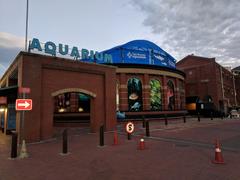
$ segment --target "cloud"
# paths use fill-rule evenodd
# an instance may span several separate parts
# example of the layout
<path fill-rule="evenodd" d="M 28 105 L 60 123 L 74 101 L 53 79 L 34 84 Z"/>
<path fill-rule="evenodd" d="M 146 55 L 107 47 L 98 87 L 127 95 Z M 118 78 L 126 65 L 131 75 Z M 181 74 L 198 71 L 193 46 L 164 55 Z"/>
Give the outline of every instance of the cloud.
<path fill-rule="evenodd" d="M 24 48 L 25 39 L 22 37 L 17 36 L 9 33 L 4 32 L 0 32 L 0 47 L 3 48 Z"/>
<path fill-rule="evenodd" d="M 212 0 L 166 0 L 131 0 L 133 6 L 145 13 L 145 18 L 143 21 L 143 25 L 151 28 L 153 34 L 160 39 L 156 40 L 160 46 L 171 54 L 177 59 L 179 60 L 189 54 L 195 54 L 200 56 L 215 57 L 217 61 L 222 62 L 222 65 L 226 65 L 239 66 L 240 62 L 240 15 L 239 11 L 240 7 L 240 1 L 236 0 L 220 0 L 216 1 Z"/>
<path fill-rule="evenodd" d="M 24 46 L 24 39 L 23 37 L 19 37 L 9 33 L 1 32 L 0 33 L 0 78 L 12 62 L 17 54 L 19 53 L 19 51 L 23 50 Z"/>

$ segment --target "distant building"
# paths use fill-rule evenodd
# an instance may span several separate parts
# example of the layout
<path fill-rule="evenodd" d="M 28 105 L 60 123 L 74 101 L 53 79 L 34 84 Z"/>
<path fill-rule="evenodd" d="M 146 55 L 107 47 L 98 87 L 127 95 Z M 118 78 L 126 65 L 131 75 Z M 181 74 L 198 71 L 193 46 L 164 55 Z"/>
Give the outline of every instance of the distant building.
<path fill-rule="evenodd" d="M 176 64 L 177 69 L 184 71 L 186 75 L 185 84 L 186 82 L 186 99 L 187 109 L 193 107 L 188 107 L 188 103 L 193 103 L 189 101 L 194 101 L 199 104 L 199 107 L 195 106 L 193 110 L 198 111 L 206 110 L 206 106 L 209 111 L 217 113 L 228 113 L 229 109 L 239 106 L 240 102 L 239 98 L 239 94 L 236 93 L 239 92 L 239 81 L 238 77 L 236 82 L 236 77 L 232 72 L 227 69 L 216 63 L 215 58 L 200 57 L 192 55 L 188 55 Z"/>
<path fill-rule="evenodd" d="M 237 67 L 233 69 L 232 68 L 232 72 L 236 75 L 240 75 L 240 66 Z"/>
<path fill-rule="evenodd" d="M 235 82 L 236 94 L 237 104 L 239 109 L 240 107 L 240 66 L 237 67 L 233 69 L 232 70 L 232 71 L 235 76 L 234 75 L 235 78 Z"/>

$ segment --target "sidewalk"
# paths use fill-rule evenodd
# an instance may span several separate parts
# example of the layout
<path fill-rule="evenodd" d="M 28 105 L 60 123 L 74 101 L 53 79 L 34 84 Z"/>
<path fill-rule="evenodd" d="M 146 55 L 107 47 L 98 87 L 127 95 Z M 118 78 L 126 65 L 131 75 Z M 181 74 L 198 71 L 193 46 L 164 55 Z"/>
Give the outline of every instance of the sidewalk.
<path fill-rule="evenodd" d="M 162 179 L 167 180 L 192 180 L 209 180 L 217 179 L 222 180 L 238 180 L 240 176 L 239 167 L 240 156 L 239 152 L 223 151 L 224 158 L 226 165 L 217 165 L 210 163 L 214 156 L 214 149 L 195 146 L 190 144 L 184 144 L 145 138 L 147 149 L 142 151 L 138 150 L 139 136 L 133 136 L 132 140 L 127 140 L 126 134 L 118 135 L 119 145 L 113 145 L 113 132 L 105 133 L 105 147 L 99 147 L 99 138 L 98 133 L 92 134 L 80 131 L 71 131 L 69 139 L 69 155 L 60 155 L 62 146 L 61 138 L 44 143 L 28 144 L 27 147 L 30 157 L 25 159 L 8 160 L 9 155 L 8 148 L 2 149 L 3 144 L 1 144 L 0 167 L 0 180 L 60 180 L 82 179 L 85 180 L 106 180 L 111 179 L 116 180 L 121 179 L 128 180 L 156 180 Z M 187 123 L 180 122 L 170 123 L 165 127 L 164 123 L 150 122 L 151 136 L 161 138 L 163 137 L 187 139 L 209 143 L 213 135 L 221 135 L 220 140 L 230 141 L 235 138 L 234 143 L 240 140 L 240 129 L 239 131 L 240 120 L 215 120 L 211 121 L 206 119 L 199 122 L 195 119 L 187 119 Z M 142 123 L 136 124 L 136 135 L 145 131 L 141 129 Z"/>

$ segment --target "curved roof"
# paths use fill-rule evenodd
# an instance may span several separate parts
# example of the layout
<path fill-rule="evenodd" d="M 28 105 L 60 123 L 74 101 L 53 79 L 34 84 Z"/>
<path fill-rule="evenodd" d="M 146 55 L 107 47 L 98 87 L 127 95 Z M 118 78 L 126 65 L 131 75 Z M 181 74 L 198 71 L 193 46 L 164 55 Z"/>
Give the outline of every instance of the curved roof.
<path fill-rule="evenodd" d="M 117 46 L 112 48 L 108 50 L 105 51 L 115 50 L 114 49 L 124 48 L 133 49 L 147 51 L 148 49 L 152 49 L 156 51 L 163 52 L 167 53 L 154 43 L 150 41 L 146 40 L 134 40 L 129 42 L 128 42 L 122 45 Z"/>
<path fill-rule="evenodd" d="M 127 43 L 112 48 L 108 50 L 103 51 L 102 53 L 112 55 L 112 62 L 113 64 L 117 63 L 132 64 L 138 64 L 153 65 L 166 67 L 175 69 L 176 60 L 169 54 L 158 46 L 152 42 L 145 40 L 134 40 Z"/>
<path fill-rule="evenodd" d="M 240 71 L 240 66 L 236 67 L 231 70 L 236 71 Z"/>

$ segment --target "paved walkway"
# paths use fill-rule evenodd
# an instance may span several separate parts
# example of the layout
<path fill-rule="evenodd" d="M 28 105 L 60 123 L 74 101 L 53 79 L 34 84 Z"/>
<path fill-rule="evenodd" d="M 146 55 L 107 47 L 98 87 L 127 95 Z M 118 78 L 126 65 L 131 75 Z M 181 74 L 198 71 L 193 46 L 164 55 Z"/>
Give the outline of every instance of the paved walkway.
<path fill-rule="evenodd" d="M 99 147 L 99 138 L 98 134 L 89 134 L 82 130 L 75 131 L 71 130 L 69 140 L 69 155 L 61 155 L 62 142 L 60 138 L 44 143 L 28 144 L 27 147 L 30 157 L 25 159 L 21 159 L 9 160 L 9 139 L 5 139 L 0 136 L 0 180 L 69 180 L 74 179 L 93 180 L 106 180 L 110 179 L 117 180 L 125 179 L 134 180 L 157 180 L 161 179 L 168 180 L 203 180 L 212 180 L 216 179 L 221 180 L 239 180 L 240 174 L 240 152 L 240 119 L 230 120 L 215 119 L 212 121 L 209 119 L 203 119 L 199 122 L 195 119 L 188 119 L 186 124 L 180 121 L 170 122 L 166 127 L 163 122 L 150 122 L 150 138 L 145 138 L 147 149 L 142 151 L 138 150 L 139 136 L 145 132 L 141 123 L 136 124 L 136 130 L 135 134 L 131 140 L 127 140 L 126 135 L 121 131 L 123 127 L 118 127 L 119 131 L 118 140 L 120 145 L 113 145 L 113 132 L 105 133 L 105 147 Z M 211 148 L 215 138 L 219 138 L 223 144 L 222 149 L 223 156 L 226 163 L 225 165 L 217 165 L 210 163 L 214 158 L 214 148 Z M 199 146 L 195 143 L 200 143 L 210 145 L 208 146 Z M 227 149 L 231 147 L 234 151 Z"/>

